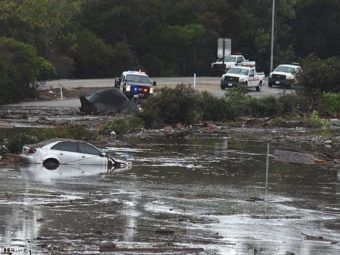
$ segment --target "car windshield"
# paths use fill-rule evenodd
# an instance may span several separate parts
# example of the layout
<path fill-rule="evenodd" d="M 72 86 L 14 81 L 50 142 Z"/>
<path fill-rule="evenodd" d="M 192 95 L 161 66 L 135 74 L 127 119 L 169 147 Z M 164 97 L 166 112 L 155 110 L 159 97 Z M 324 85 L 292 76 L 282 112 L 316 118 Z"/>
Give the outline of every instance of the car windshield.
<path fill-rule="evenodd" d="M 296 69 L 293 67 L 283 66 L 279 66 L 273 71 L 280 72 L 289 73 L 293 74 L 296 73 Z"/>
<path fill-rule="evenodd" d="M 226 73 L 230 74 L 234 74 L 245 75 L 247 76 L 249 72 L 249 70 L 248 69 L 238 68 L 232 68 Z"/>
<path fill-rule="evenodd" d="M 228 62 L 235 62 L 236 61 L 236 57 L 230 56 L 224 58 L 225 60 L 223 61 Z M 217 62 L 222 62 L 223 58 L 219 58 Z"/>
<path fill-rule="evenodd" d="M 151 82 L 148 76 L 140 75 L 135 75 L 129 74 L 126 76 L 126 80 L 129 82 L 144 83 L 151 84 Z"/>

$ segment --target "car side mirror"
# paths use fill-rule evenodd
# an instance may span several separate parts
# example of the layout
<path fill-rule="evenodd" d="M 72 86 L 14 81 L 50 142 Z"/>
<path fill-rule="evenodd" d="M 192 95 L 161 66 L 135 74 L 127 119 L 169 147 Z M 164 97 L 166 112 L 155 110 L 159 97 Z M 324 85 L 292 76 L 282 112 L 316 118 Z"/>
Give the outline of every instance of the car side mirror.
<path fill-rule="evenodd" d="M 254 77 L 254 74 L 250 74 L 249 77 Z"/>
<path fill-rule="evenodd" d="M 101 152 L 100 156 L 102 157 L 106 157 L 108 155 L 104 152 Z"/>
<path fill-rule="evenodd" d="M 156 86 L 156 81 L 153 81 L 152 84 L 152 86 Z"/>

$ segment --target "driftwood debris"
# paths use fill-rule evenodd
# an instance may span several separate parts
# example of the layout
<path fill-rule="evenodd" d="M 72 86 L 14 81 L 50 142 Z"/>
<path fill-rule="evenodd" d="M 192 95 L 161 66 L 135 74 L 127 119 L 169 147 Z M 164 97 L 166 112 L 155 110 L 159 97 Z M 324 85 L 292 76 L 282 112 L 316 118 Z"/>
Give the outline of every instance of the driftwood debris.
<path fill-rule="evenodd" d="M 302 233 L 300 234 L 304 236 L 306 240 L 318 241 L 329 242 L 332 244 L 336 244 L 340 243 L 340 241 L 323 238 L 322 236 L 315 236 L 309 235 Z"/>
<path fill-rule="evenodd" d="M 311 164 L 327 164 L 332 162 L 330 161 L 318 158 L 317 156 L 310 153 L 297 152 L 293 151 L 281 150 L 276 149 L 273 154 L 275 160 L 280 162 L 291 163 Z"/>

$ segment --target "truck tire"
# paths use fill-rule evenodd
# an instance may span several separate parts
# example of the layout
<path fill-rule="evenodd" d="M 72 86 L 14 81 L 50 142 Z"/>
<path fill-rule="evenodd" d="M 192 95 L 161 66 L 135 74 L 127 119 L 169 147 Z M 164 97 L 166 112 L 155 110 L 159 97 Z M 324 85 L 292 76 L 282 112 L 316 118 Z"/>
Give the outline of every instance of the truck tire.
<path fill-rule="evenodd" d="M 262 82 L 261 80 L 256 88 L 256 91 L 260 91 L 260 87 L 262 86 Z"/>
<path fill-rule="evenodd" d="M 220 85 L 222 90 L 225 90 L 225 82 L 223 81 L 221 81 Z"/>

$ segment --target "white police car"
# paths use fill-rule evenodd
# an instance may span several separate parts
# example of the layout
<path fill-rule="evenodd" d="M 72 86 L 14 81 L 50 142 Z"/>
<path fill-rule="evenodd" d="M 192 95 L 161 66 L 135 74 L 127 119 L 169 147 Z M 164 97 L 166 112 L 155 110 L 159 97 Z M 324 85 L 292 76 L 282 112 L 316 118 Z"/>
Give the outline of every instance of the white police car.
<path fill-rule="evenodd" d="M 151 81 L 149 77 L 145 72 L 139 71 L 124 71 L 120 77 L 115 79 L 115 87 L 119 88 L 126 96 L 131 97 L 146 97 L 153 94 L 153 86 L 157 85 L 155 81 Z"/>

